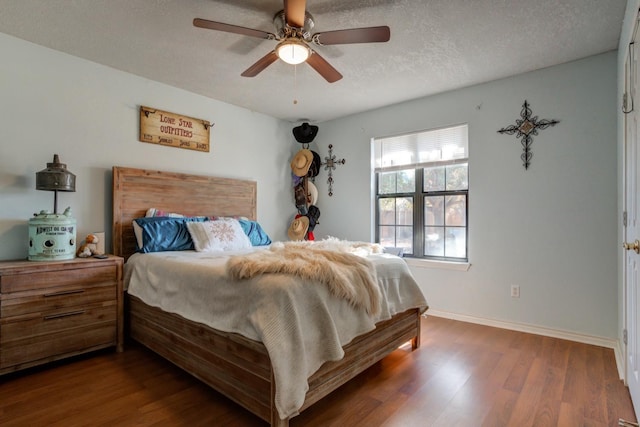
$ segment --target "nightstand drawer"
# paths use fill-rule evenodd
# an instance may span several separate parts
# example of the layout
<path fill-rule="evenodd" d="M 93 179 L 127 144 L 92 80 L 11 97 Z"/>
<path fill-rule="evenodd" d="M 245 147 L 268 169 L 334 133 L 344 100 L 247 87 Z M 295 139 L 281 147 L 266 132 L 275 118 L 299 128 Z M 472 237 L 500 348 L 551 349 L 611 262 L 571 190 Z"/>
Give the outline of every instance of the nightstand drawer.
<path fill-rule="evenodd" d="M 111 265 L 87 268 L 81 268 L 62 270 L 62 274 L 54 271 L 32 272 L 28 274 L 14 274 L 0 275 L 0 294 L 25 291 L 29 290 L 69 285 L 81 283 L 83 287 L 87 287 L 96 284 L 108 282 L 113 283 L 116 277 L 116 265 Z"/>
<path fill-rule="evenodd" d="M 0 347 L 4 352 L 7 348 L 18 347 L 27 347 L 43 341 L 55 341 L 57 334 L 61 333 L 70 338 L 77 337 L 79 332 L 86 328 L 91 329 L 100 324 L 108 324 L 113 331 L 113 337 L 115 338 L 115 326 L 117 315 L 116 304 L 115 300 L 78 307 L 59 309 L 8 318 L 0 320 Z"/>
<path fill-rule="evenodd" d="M 3 295 L 0 304 L 0 318 L 4 319 L 10 317 L 26 315 L 30 313 L 75 307 L 82 307 L 92 303 L 106 301 L 116 301 L 117 294 L 116 283 L 101 283 L 90 287 L 75 285 L 49 288 L 45 290 L 40 289 Z"/>
<path fill-rule="evenodd" d="M 2 335 L 0 335 L 0 345 L 4 349 L 5 344 L 21 341 L 29 341 L 41 335 L 62 332 L 66 335 L 73 336 L 77 328 L 103 323 L 116 324 L 116 301 L 106 301 L 106 302 L 96 303 L 80 307 L 75 307 L 52 310 L 24 315 L 5 318 L 1 319 Z"/>
<path fill-rule="evenodd" d="M 21 364 L 30 365 L 37 364 L 38 360 L 51 359 L 53 355 L 64 354 L 70 355 L 83 353 L 87 351 L 116 345 L 116 330 L 114 326 L 115 320 L 98 324 L 81 325 L 75 329 L 70 334 L 68 330 L 33 337 L 3 344 L 0 348 L 0 369 L 7 368 L 14 370 L 21 368 Z"/>

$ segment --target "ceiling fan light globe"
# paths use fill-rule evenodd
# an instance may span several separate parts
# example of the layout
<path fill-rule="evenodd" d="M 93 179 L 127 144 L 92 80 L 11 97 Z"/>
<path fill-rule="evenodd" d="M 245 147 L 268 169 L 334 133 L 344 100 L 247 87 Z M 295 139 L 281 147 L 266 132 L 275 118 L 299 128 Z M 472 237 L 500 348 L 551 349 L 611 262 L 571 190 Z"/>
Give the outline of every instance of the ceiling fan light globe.
<path fill-rule="evenodd" d="M 294 40 L 285 40 L 276 47 L 276 53 L 279 58 L 288 64 L 295 65 L 305 62 L 311 54 L 310 48 L 300 41 Z"/>

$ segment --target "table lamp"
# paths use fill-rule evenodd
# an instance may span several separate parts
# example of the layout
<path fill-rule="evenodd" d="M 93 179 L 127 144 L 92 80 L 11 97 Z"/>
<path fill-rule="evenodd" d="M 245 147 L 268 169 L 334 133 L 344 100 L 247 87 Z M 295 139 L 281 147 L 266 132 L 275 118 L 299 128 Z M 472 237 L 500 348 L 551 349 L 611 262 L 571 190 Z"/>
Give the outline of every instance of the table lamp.
<path fill-rule="evenodd" d="M 66 169 L 66 164 L 60 163 L 58 154 L 54 154 L 53 162 L 47 164 L 47 168 L 36 173 L 36 190 L 54 191 L 54 211 L 42 210 L 29 220 L 29 254 L 28 259 L 35 261 L 63 260 L 76 258 L 76 221 L 71 215 L 70 207 L 66 209 L 63 214 L 58 214 L 57 207 L 57 191 L 75 192 L 75 175 Z"/>

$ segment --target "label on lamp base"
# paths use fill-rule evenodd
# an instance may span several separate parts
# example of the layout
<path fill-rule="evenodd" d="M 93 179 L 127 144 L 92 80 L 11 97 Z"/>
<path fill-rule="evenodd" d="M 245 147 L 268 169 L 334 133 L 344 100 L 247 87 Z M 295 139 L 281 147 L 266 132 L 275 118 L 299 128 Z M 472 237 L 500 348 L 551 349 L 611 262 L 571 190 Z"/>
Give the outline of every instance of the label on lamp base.
<path fill-rule="evenodd" d="M 76 220 L 71 217 L 71 211 L 68 207 L 63 214 L 53 214 L 47 211 L 42 211 L 29 220 L 29 260 L 38 261 L 63 260 L 71 259 L 75 258 L 76 250 Z"/>

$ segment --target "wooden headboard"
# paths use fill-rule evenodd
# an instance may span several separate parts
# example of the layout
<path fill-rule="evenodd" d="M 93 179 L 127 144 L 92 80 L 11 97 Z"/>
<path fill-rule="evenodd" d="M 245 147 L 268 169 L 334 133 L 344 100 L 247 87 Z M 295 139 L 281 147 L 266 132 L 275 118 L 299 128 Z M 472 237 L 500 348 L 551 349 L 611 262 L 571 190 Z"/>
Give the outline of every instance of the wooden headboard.
<path fill-rule="evenodd" d="M 132 223 L 135 218 L 143 217 L 149 208 L 155 208 L 168 212 L 173 212 L 191 216 L 201 215 L 206 216 L 243 216 L 256 221 L 257 185 L 255 181 L 138 169 L 113 166 L 113 254 L 127 258 L 135 252 L 136 246 Z"/>

